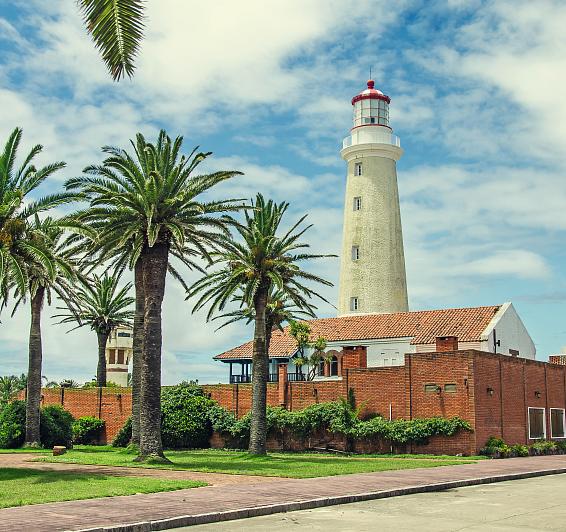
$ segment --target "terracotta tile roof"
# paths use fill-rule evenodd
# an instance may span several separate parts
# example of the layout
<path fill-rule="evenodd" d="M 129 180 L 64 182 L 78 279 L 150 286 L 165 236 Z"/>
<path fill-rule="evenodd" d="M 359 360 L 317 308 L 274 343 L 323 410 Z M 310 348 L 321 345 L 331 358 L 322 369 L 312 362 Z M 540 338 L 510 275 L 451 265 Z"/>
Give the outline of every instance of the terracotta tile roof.
<path fill-rule="evenodd" d="M 394 338 L 412 338 L 411 344 L 434 344 L 437 336 L 457 336 L 460 342 L 479 341 L 482 334 L 501 306 L 488 306 L 483 307 L 435 310 L 385 314 L 375 314 L 318 319 L 308 321 L 312 331 L 312 338 L 322 336 L 329 342 L 339 342 Z M 273 332 L 270 348 L 270 357 L 286 357 L 294 354 L 294 339 L 288 335 L 286 327 L 284 332 L 278 331 Z M 220 360 L 252 358 L 252 343 L 251 341 L 213 357 Z"/>

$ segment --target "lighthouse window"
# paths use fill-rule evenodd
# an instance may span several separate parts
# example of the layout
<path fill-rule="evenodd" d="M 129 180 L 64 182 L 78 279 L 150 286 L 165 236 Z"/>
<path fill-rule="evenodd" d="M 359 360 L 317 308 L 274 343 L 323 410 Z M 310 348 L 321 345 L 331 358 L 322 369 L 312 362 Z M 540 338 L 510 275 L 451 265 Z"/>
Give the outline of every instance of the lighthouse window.
<path fill-rule="evenodd" d="M 354 171 L 354 175 L 357 176 L 361 176 L 362 174 L 362 163 L 355 163 Z"/>
<path fill-rule="evenodd" d="M 352 297 L 350 300 L 350 310 L 353 311 L 357 311 L 359 308 L 359 301 L 357 297 Z"/>
<path fill-rule="evenodd" d="M 356 211 L 361 210 L 362 202 L 362 198 L 360 197 L 354 197 L 353 210 Z"/>
<path fill-rule="evenodd" d="M 359 260 L 360 256 L 359 246 L 352 246 L 352 260 L 356 261 Z"/>

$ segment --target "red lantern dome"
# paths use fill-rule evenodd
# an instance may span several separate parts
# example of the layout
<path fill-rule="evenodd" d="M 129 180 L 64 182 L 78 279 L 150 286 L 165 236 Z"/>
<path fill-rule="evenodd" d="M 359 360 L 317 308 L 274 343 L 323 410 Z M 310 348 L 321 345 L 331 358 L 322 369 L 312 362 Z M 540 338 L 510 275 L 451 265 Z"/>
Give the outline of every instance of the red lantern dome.
<path fill-rule="evenodd" d="M 352 99 L 352 104 L 354 108 L 353 127 L 357 127 L 369 125 L 382 126 L 389 127 L 389 108 L 390 98 L 382 92 L 374 88 L 375 84 L 374 80 L 368 80 L 366 89 L 361 92 Z"/>

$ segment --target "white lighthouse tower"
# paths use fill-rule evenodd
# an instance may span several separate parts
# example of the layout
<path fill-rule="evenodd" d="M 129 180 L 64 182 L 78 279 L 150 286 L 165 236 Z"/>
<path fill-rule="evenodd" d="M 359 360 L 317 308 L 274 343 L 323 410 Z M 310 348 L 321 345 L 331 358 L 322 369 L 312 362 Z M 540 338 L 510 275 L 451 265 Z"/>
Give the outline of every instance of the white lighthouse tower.
<path fill-rule="evenodd" d="M 351 133 L 343 142 L 342 157 L 347 163 L 347 182 L 346 186 L 338 310 L 339 315 L 362 313 L 388 313 L 408 311 L 408 302 L 401 222 L 396 170 L 396 163 L 403 154 L 398 137 L 394 135 L 389 124 L 389 97 L 374 88 L 374 80 L 368 80 L 366 89 L 352 99 L 354 112 Z"/>

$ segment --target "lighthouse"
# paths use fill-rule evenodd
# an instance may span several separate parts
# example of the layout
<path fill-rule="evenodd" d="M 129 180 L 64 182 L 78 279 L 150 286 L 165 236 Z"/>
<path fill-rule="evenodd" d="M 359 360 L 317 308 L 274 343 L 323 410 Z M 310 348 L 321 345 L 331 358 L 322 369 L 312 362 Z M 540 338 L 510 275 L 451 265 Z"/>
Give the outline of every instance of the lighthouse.
<path fill-rule="evenodd" d="M 347 168 L 338 310 L 339 315 L 404 312 L 408 310 L 406 278 L 396 165 L 403 153 L 399 139 L 393 132 L 389 122 L 389 110 L 390 98 L 375 88 L 374 80 L 368 80 L 366 89 L 352 99 L 353 111 L 353 125 L 350 135 L 344 139 L 341 155 L 347 164 Z"/>

